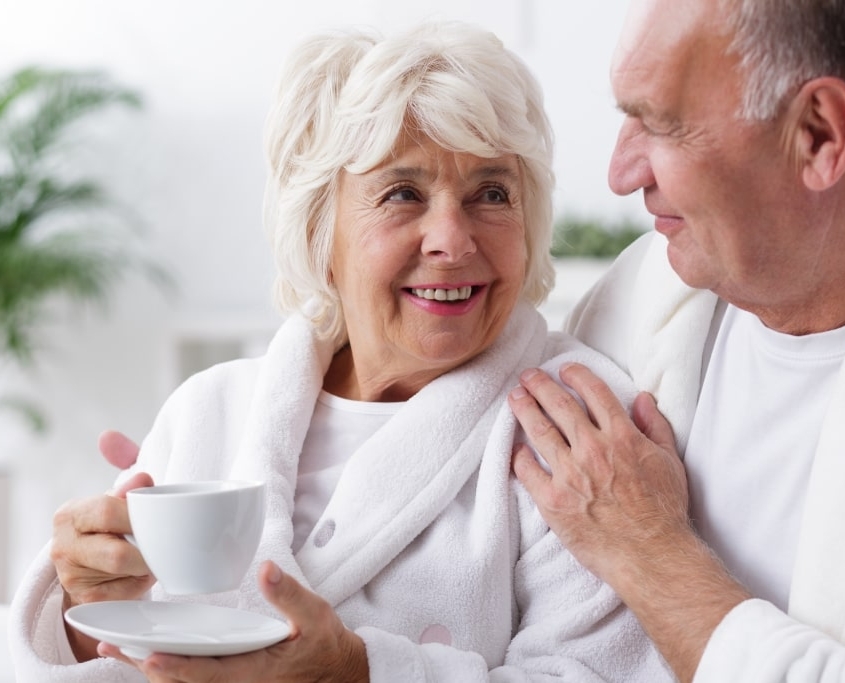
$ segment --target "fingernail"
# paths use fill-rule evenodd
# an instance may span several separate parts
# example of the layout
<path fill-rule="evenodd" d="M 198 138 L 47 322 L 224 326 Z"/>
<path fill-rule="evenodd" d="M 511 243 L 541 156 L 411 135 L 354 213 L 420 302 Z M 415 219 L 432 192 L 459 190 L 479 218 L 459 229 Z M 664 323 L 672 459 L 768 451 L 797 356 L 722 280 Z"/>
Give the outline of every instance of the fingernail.
<path fill-rule="evenodd" d="M 518 386 L 511 390 L 510 395 L 511 399 L 517 400 L 521 399 L 527 396 L 527 391 L 522 386 Z"/>
<path fill-rule="evenodd" d="M 539 372 L 536 368 L 529 368 L 525 370 L 520 374 L 520 380 L 527 382 Z"/>
<path fill-rule="evenodd" d="M 278 584 L 281 580 L 283 575 L 281 569 L 274 563 L 270 561 L 266 577 L 269 582 L 273 584 Z"/>

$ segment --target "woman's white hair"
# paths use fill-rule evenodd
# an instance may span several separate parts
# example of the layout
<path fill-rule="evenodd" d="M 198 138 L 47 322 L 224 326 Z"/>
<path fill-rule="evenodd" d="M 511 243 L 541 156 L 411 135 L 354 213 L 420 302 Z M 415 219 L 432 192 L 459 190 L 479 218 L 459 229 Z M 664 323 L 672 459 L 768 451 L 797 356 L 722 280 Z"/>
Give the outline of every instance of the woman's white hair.
<path fill-rule="evenodd" d="M 277 99 L 267 119 L 266 140 L 270 169 L 264 200 L 264 223 L 273 247 L 277 267 L 276 300 L 283 311 L 306 311 L 326 336 L 340 342 L 345 336 L 342 306 L 329 279 L 339 172 L 365 173 L 387 158 L 404 127 L 410 124 L 444 148 L 483 157 L 517 154 L 522 168 L 526 249 L 526 275 L 522 296 L 536 305 L 542 302 L 555 284 L 550 251 L 553 217 L 552 130 L 543 107 L 542 90 L 523 62 L 490 33 L 463 22 L 428 23 L 389 39 L 360 31 L 338 32 L 311 37 L 292 52 L 281 75 Z"/>
<path fill-rule="evenodd" d="M 733 36 L 731 49 L 739 55 L 745 78 L 745 90 L 740 117 L 749 120 L 771 120 L 776 116 L 786 99 L 808 80 L 825 76 L 845 77 L 845 0 L 721 0 L 720 11 L 726 19 L 726 27 Z"/>

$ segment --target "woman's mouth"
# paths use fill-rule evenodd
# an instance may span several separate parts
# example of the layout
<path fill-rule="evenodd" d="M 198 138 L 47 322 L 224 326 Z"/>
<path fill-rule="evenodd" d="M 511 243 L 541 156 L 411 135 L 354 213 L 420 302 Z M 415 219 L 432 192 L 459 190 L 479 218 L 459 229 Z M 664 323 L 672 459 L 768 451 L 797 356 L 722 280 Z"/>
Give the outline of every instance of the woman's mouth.
<path fill-rule="evenodd" d="M 473 292 L 473 286 L 465 286 L 454 288 L 410 288 L 409 291 L 416 297 L 432 301 L 445 302 L 464 301 L 470 298 Z"/>

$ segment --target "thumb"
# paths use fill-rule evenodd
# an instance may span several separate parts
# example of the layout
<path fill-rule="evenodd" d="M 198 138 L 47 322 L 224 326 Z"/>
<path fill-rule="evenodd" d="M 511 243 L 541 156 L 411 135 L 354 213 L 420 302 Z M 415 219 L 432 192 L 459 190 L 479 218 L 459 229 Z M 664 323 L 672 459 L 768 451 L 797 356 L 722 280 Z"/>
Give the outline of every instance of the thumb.
<path fill-rule="evenodd" d="M 273 562 L 268 560 L 263 563 L 259 569 L 259 585 L 262 593 L 267 601 L 275 607 L 288 621 L 291 629 L 291 638 L 298 636 L 302 631 L 302 627 L 322 611 L 320 607 L 327 606 L 321 598 L 300 584 L 296 579 L 284 572 Z"/>
<path fill-rule="evenodd" d="M 673 431 L 670 424 L 659 410 L 652 395 L 646 392 L 640 392 L 635 399 L 632 408 L 632 417 L 634 422 L 643 434 L 660 447 L 667 451 L 676 452 L 676 445 Z"/>

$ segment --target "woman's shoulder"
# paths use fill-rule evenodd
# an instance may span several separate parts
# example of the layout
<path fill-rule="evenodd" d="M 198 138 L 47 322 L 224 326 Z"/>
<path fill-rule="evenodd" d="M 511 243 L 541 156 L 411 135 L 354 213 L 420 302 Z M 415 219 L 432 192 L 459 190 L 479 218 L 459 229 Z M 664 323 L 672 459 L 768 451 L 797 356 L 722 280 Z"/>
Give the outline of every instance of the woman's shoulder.
<path fill-rule="evenodd" d="M 262 358 L 239 358 L 215 364 L 197 372 L 189 376 L 176 388 L 171 397 L 183 394 L 193 395 L 198 392 L 207 396 L 211 395 L 221 397 L 225 396 L 221 392 L 246 388 L 251 389 L 258 377 Z"/>
<path fill-rule="evenodd" d="M 249 408 L 255 384 L 260 373 L 261 359 L 238 359 L 214 365 L 189 377 L 166 399 L 143 442 L 139 459 L 136 468 L 149 472 L 156 481 L 165 481 L 182 470 L 194 472 L 201 464 L 193 462 L 195 453 L 213 454 L 201 466 L 210 470 L 202 472 L 206 478 L 215 478 L 214 468 L 225 464 L 238 440 L 240 429 Z"/>
<path fill-rule="evenodd" d="M 636 387 L 629 375 L 607 356 L 589 346 L 570 334 L 562 331 L 549 332 L 546 359 L 541 367 L 559 382 L 558 371 L 561 365 L 568 363 L 578 363 L 584 365 L 605 382 L 627 408 L 630 407 L 637 393 Z"/>
<path fill-rule="evenodd" d="M 156 421 L 174 419 L 186 427 L 197 421 L 207 424 L 212 420 L 220 425 L 220 419 L 227 414 L 236 413 L 248 406 L 261 372 L 262 358 L 243 358 L 228 361 L 213 365 L 190 376 L 181 383 L 166 400 L 163 405 Z"/>

